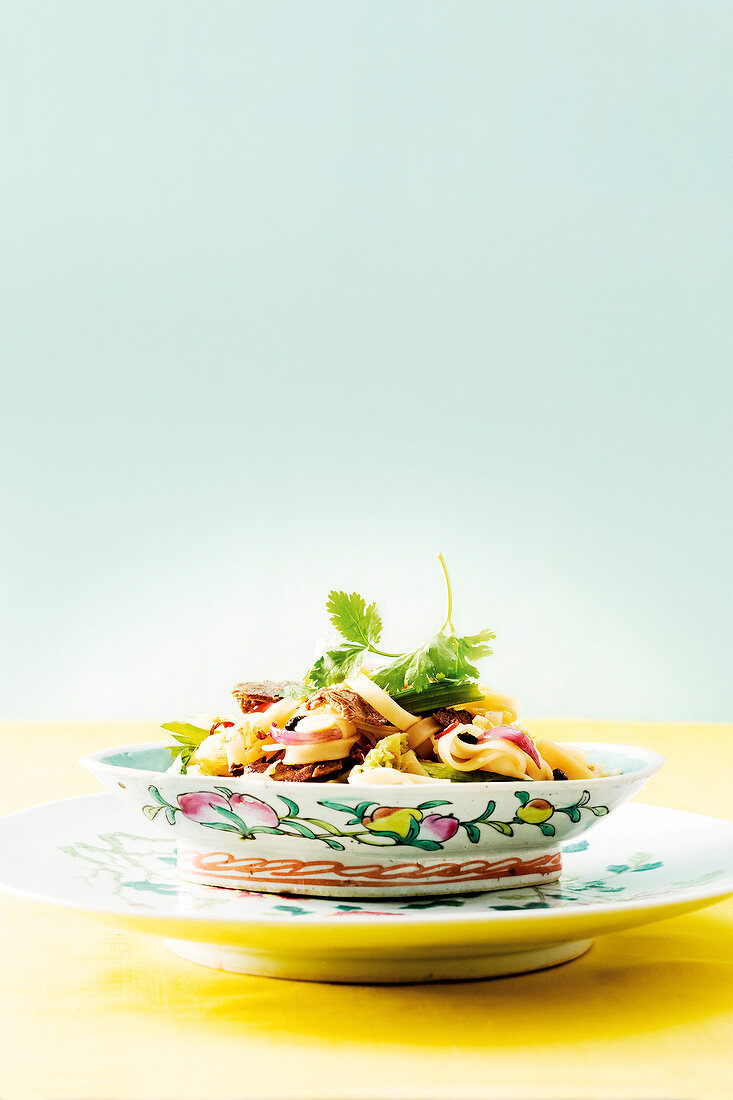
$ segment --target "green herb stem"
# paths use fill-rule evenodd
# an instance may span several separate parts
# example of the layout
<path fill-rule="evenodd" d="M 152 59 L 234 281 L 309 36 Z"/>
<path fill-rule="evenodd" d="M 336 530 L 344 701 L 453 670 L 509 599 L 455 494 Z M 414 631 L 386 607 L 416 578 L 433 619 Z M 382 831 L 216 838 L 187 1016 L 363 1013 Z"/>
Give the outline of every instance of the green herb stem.
<path fill-rule="evenodd" d="M 470 703 L 475 702 L 482 698 L 482 693 L 477 684 L 470 682 L 459 684 L 450 682 L 443 684 L 435 684 L 420 692 L 409 691 L 399 692 L 391 692 L 392 697 L 399 705 L 412 714 L 426 714 L 445 707 L 457 706 L 463 703 Z"/>
<path fill-rule="evenodd" d="M 440 629 L 439 633 L 443 632 L 447 626 L 450 626 L 451 635 L 455 634 L 455 629 L 452 622 L 452 588 L 446 564 L 443 556 L 441 552 L 439 559 L 444 574 L 447 590 L 447 614 L 444 622 Z"/>

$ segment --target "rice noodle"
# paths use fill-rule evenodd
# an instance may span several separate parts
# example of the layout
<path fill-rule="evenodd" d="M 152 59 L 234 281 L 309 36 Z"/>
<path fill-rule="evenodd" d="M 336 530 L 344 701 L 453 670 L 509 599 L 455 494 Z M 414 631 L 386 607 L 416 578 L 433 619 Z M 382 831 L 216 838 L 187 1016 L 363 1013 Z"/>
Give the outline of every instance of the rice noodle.
<path fill-rule="evenodd" d="M 404 731 L 417 722 L 417 717 L 404 710 L 381 688 L 362 672 L 346 681 L 346 686 L 354 691 L 399 730 Z"/>
<path fill-rule="evenodd" d="M 290 698 L 285 698 L 279 700 L 262 712 L 249 713 L 245 717 L 245 726 L 255 732 L 267 732 L 272 724 L 284 725 L 300 707 L 300 701 Z"/>
<path fill-rule="evenodd" d="M 349 774 L 348 782 L 363 785 L 403 785 L 442 783 L 446 781 L 409 772 L 403 772 L 387 767 L 376 767 L 367 769 L 355 775 L 353 771 Z"/>
<path fill-rule="evenodd" d="M 414 723 L 407 731 L 408 743 L 411 749 L 418 750 L 421 745 L 441 729 L 440 723 L 436 721 L 433 717 L 429 716 Z"/>
<path fill-rule="evenodd" d="M 332 742 L 293 746 L 288 746 L 282 759 L 284 764 L 306 764 L 316 762 L 343 759 L 349 756 L 351 749 L 356 742 L 358 738 L 350 738 Z"/>
<path fill-rule="evenodd" d="M 542 759 L 540 768 L 525 751 L 512 742 L 499 737 L 472 745 L 460 739 L 460 734 L 471 733 L 479 737 L 482 731 L 477 727 L 463 725 L 451 730 L 438 739 L 436 747 L 437 754 L 444 763 L 458 771 L 469 771 L 485 770 L 509 777 L 521 779 L 552 779 L 552 768 Z"/>
<path fill-rule="evenodd" d="M 412 774 L 423 775 L 427 774 L 425 770 L 420 763 L 414 751 L 410 750 L 401 757 L 401 769 Z"/>
<path fill-rule="evenodd" d="M 499 695 L 480 683 L 481 699 L 445 709 L 455 714 L 455 722 L 447 727 L 430 714 L 420 717 L 412 716 L 362 670 L 340 686 L 359 696 L 368 706 L 368 711 L 351 695 L 352 710 L 373 718 L 371 722 L 358 717 L 348 718 L 327 699 L 308 711 L 308 701 L 286 697 L 267 704 L 264 710 L 247 713 L 236 728 L 231 721 L 217 718 L 211 732 L 190 755 L 188 770 L 193 775 L 242 775 L 242 767 L 275 758 L 297 767 L 327 761 L 344 761 L 334 782 L 347 781 L 367 785 L 447 782 L 426 774 L 427 761 L 439 761 L 458 772 L 472 773 L 475 780 L 503 777 L 522 781 L 550 781 L 555 771 L 570 780 L 590 780 L 611 774 L 600 764 L 589 763 L 583 750 L 533 736 L 515 724 L 519 703 L 511 696 Z M 385 752 L 378 748 L 381 739 L 392 737 L 395 745 Z M 365 767 L 353 766 L 369 750 L 375 754 Z M 351 751 L 357 744 L 361 751 L 350 761 Z M 178 760 L 171 770 L 187 771 Z M 258 771 L 252 778 L 263 778 L 268 772 Z M 296 716 L 292 730 L 284 728 Z M 209 721 L 200 727 L 202 735 Z"/>
<path fill-rule="evenodd" d="M 225 740 L 229 771 L 233 768 L 254 763 L 261 759 L 263 755 L 262 741 L 258 737 L 245 723 L 240 728 L 228 731 Z"/>
<path fill-rule="evenodd" d="M 494 692 L 484 684 L 479 684 L 479 689 L 482 693 L 481 699 L 465 705 L 464 709 L 468 710 L 472 714 L 484 714 L 495 724 L 510 724 L 516 721 L 521 704 L 515 697 Z"/>
<path fill-rule="evenodd" d="M 299 733 L 315 733 L 336 728 L 340 731 L 341 736 L 349 737 L 355 734 L 355 727 L 353 722 L 338 715 L 330 708 L 319 708 L 318 710 L 308 713 L 299 719 L 296 727 Z"/>
<path fill-rule="evenodd" d="M 366 722 L 356 718 L 353 723 L 356 732 L 366 738 L 372 746 L 383 738 L 398 732 L 397 728 L 391 725 L 378 725 Z"/>
<path fill-rule="evenodd" d="M 560 769 L 567 775 L 568 779 L 578 779 L 595 778 L 604 773 L 601 767 L 588 764 L 586 754 L 581 750 L 558 744 L 547 739 L 537 738 L 535 742 L 538 750 L 551 769 Z"/>

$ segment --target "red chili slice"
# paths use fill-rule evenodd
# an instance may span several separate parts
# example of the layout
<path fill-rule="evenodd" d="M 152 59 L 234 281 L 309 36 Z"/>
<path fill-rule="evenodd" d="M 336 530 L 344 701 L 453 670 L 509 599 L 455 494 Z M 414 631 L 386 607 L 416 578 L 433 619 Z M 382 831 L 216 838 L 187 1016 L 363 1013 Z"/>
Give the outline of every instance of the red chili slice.
<path fill-rule="evenodd" d="M 451 732 L 457 728 L 461 725 L 460 721 L 455 721 L 449 725 L 443 730 L 443 734 L 439 735 L 442 736 Z"/>
<path fill-rule="evenodd" d="M 210 729 L 210 734 L 212 734 L 220 727 L 226 729 L 231 728 L 236 724 L 232 721 L 227 721 L 219 719 L 214 722 Z"/>

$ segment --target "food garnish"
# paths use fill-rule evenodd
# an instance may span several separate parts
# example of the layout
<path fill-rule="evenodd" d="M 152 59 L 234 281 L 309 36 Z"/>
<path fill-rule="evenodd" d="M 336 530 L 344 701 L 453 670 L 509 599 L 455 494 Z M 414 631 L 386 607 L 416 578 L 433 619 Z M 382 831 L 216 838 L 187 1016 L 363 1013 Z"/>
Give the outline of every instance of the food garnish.
<path fill-rule="evenodd" d="M 473 662 L 490 655 L 492 651 L 487 643 L 495 638 L 495 634 L 487 629 L 470 636 L 457 636 L 452 620 L 452 586 L 442 553 L 439 558 L 443 570 L 447 592 L 447 614 L 439 632 L 413 652 L 393 653 L 380 649 L 382 622 L 375 603 L 367 604 L 363 597 L 355 592 L 332 591 L 328 596 L 327 607 L 331 621 L 344 640 L 340 645 L 328 650 L 317 659 L 305 678 L 306 686 L 311 689 L 322 688 L 348 679 L 362 664 L 365 658 L 371 654 L 391 659 L 389 663 L 372 674 L 373 681 L 397 699 L 403 692 L 412 697 L 433 688 L 431 703 L 438 707 L 446 697 L 455 698 L 455 688 L 461 689 L 477 680 L 479 673 Z M 438 689 L 451 687 L 451 692 L 443 696 Z"/>
<path fill-rule="evenodd" d="M 477 662 L 491 654 L 492 631 L 485 629 L 474 635 L 458 636 L 452 620 L 452 588 L 443 556 L 439 557 L 447 589 L 447 615 L 438 632 L 415 651 L 396 654 L 382 649 L 382 620 L 376 605 L 355 592 L 331 591 L 327 601 L 328 615 L 343 641 L 322 653 L 301 681 L 247 681 L 232 690 L 242 712 L 238 719 L 215 717 L 207 727 L 173 721 L 162 726 L 174 737 L 172 768 L 180 772 L 294 782 L 381 784 L 563 780 L 603 777 L 602 767 L 588 763 L 581 751 L 535 737 L 516 723 L 520 704 L 510 696 L 499 695 L 480 683 Z M 377 656 L 388 662 L 369 672 L 364 662 Z"/>
<path fill-rule="evenodd" d="M 211 733 L 213 729 L 204 729 L 190 723 L 176 722 L 163 723 L 162 728 L 171 733 L 178 745 L 170 746 L 168 750 L 172 753 L 174 760 L 180 760 L 181 770 L 185 771 L 192 754 L 198 747 Z"/>

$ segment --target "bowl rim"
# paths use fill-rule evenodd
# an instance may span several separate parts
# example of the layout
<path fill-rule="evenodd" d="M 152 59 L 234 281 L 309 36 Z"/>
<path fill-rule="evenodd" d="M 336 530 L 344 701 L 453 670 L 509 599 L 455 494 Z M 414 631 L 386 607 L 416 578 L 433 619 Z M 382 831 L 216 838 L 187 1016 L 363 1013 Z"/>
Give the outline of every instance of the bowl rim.
<path fill-rule="evenodd" d="M 149 741 L 108 747 L 79 757 L 79 763 L 94 775 L 100 771 L 112 773 L 133 773 L 137 776 L 158 783 L 165 778 L 225 785 L 235 792 L 252 793 L 253 783 L 256 790 L 267 791 L 275 794 L 292 792 L 294 788 L 309 790 L 322 795 L 340 787 L 355 793 L 383 792 L 404 793 L 408 791 L 423 792 L 429 789 L 478 791 L 497 788 L 510 791 L 529 783 L 538 794 L 561 785 L 563 789 L 588 788 L 598 790 L 610 780 L 631 782 L 644 781 L 660 771 L 667 757 L 650 749 L 639 746 L 607 742 L 565 741 L 557 743 L 586 750 L 594 747 L 611 752 L 624 752 L 630 755 L 635 754 L 646 762 L 644 767 L 617 775 L 592 778 L 560 780 L 541 780 L 519 779 L 499 782 L 490 780 L 485 782 L 457 783 L 450 780 L 438 780 L 430 784 L 381 784 L 337 783 L 325 781 L 297 783 L 281 780 L 254 778 L 250 776 L 207 776 L 124 766 L 112 763 L 107 758 L 112 755 L 126 752 L 168 748 L 168 743 L 160 741 Z"/>

